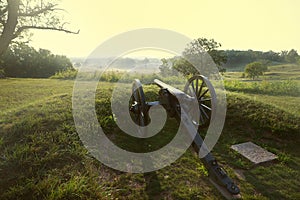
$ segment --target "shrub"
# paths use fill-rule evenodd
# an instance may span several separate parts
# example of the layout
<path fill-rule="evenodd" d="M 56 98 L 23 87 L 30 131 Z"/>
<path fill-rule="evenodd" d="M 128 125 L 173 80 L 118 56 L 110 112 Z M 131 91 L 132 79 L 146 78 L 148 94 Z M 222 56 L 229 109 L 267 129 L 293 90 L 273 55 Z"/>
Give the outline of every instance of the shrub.
<path fill-rule="evenodd" d="M 63 71 L 62 71 L 55 73 L 56 74 L 50 77 L 52 79 L 59 79 L 70 80 L 75 79 L 78 71 L 76 70 L 71 69 Z"/>
<path fill-rule="evenodd" d="M 265 65 L 260 62 L 253 62 L 251 63 L 247 65 L 246 64 L 245 70 L 245 74 L 250 78 L 255 79 L 255 77 L 258 77 L 268 70 L 266 65 Z"/>

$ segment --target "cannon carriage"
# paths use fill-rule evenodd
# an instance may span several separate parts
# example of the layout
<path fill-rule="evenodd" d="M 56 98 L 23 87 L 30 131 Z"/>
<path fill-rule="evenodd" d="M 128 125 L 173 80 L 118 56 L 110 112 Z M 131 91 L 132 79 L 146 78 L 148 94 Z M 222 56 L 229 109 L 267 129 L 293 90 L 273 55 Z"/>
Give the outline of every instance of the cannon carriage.
<path fill-rule="evenodd" d="M 134 80 L 132 87 L 132 94 L 129 105 L 130 112 L 132 120 L 138 125 L 143 127 L 148 125 L 151 121 L 149 114 L 149 111 L 152 106 L 160 105 L 164 107 L 167 112 L 169 117 L 175 118 L 178 122 L 182 122 L 185 128 L 187 134 L 191 136 L 193 140 L 193 144 L 192 145 L 198 154 L 200 150 L 207 150 L 206 155 L 201 160 L 208 171 L 210 179 L 220 192 L 227 198 L 231 195 L 235 197 L 239 196 L 240 190 L 230 177 L 227 174 L 207 148 L 200 134 L 201 130 L 209 126 L 216 116 L 217 102 L 217 95 L 213 86 L 207 77 L 200 75 L 196 75 L 189 79 L 185 86 L 183 91 L 169 85 L 157 79 L 153 82 L 160 88 L 159 93 L 159 97 L 157 101 L 147 102 L 146 99 L 141 82 L 137 79 Z M 195 108 L 189 105 L 196 101 L 199 109 L 196 117 L 192 108 Z M 198 132 L 195 135 L 194 132 Z"/>

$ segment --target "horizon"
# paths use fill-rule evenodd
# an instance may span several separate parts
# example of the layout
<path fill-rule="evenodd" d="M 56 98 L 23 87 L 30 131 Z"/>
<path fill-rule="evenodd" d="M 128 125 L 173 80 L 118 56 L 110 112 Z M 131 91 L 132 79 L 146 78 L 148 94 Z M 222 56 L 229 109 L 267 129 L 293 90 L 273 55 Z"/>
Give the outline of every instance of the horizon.
<path fill-rule="evenodd" d="M 118 57 L 114 59 L 121 59 L 119 58 L 125 59 L 127 58 L 131 59 L 142 60 L 146 58 L 151 59 L 157 59 L 170 58 L 175 56 L 177 55 L 163 56 L 159 57 L 159 56 L 144 55 L 138 56 L 126 56 L 129 54 L 125 54 L 125 56 L 124 56 Z M 271 50 L 265 51 L 264 51 L 252 49 L 243 50 L 239 49 L 220 49 L 218 50 L 227 51 L 238 51 L 245 52 L 249 51 L 260 52 L 267 52 L 271 51 L 277 53 L 279 53 L 285 50 L 278 51 L 274 51 L 270 49 Z M 102 57 L 89 57 L 89 59 L 110 59 L 115 57 L 112 56 L 106 56 Z M 72 56 L 67 58 L 74 59 L 86 59 L 87 57 L 82 56 L 76 57 L 78 56 Z M 289 51 L 293 49 L 297 51 L 300 56 L 300 52 L 298 52 L 295 48 L 287 49 L 287 51 Z M 56 53 L 54 52 L 50 52 L 54 54 Z"/>

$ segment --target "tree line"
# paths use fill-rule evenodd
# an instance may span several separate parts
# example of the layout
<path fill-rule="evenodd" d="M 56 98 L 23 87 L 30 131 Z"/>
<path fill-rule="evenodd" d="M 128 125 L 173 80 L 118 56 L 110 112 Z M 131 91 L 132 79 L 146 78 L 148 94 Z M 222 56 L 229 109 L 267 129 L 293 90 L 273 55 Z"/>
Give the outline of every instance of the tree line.
<path fill-rule="evenodd" d="M 209 75 L 211 68 L 207 69 L 212 65 L 216 66 L 221 73 L 225 72 L 227 68 L 238 68 L 242 67 L 245 68 L 245 72 L 248 77 L 253 78 L 257 77 L 267 71 L 267 66 L 272 64 L 287 63 L 300 63 L 300 57 L 296 50 L 292 49 L 289 51 L 283 51 L 279 52 L 267 51 L 268 52 L 248 50 L 249 51 L 229 50 L 221 50 L 217 49 L 222 45 L 214 40 L 215 39 L 198 38 L 189 43 L 181 56 L 176 56 L 172 58 L 162 58 L 162 63 L 159 68 L 162 75 L 167 76 L 177 76 L 179 73 L 185 76 L 195 75 L 200 73 L 203 75 Z M 193 66 L 197 66 L 198 70 Z"/>
<path fill-rule="evenodd" d="M 68 69 L 73 69 L 70 60 L 64 56 L 53 55 L 50 51 L 42 49 L 37 51 L 31 47 L 23 43 L 17 45 L 14 41 L 27 38 L 26 34 L 32 29 L 60 31 L 73 34 L 78 34 L 80 30 L 76 31 L 69 30 L 66 26 L 68 23 L 64 20 L 63 9 L 59 8 L 59 0 L 0 0 L 0 78 L 5 76 L 20 77 L 48 77 L 52 75 L 56 72 Z M 183 52 L 183 56 L 189 57 L 196 62 L 200 61 L 198 56 L 208 53 L 218 67 L 219 71 L 223 72 L 228 68 L 236 68 L 257 61 L 266 65 L 269 63 L 300 63 L 300 58 L 296 50 L 284 51 L 278 52 L 270 51 L 266 52 L 249 50 L 248 51 L 226 50 L 218 50 L 221 44 L 211 39 L 199 38 L 192 41 Z M 160 68 L 162 74 L 175 74 L 180 72 L 186 75 L 194 74 L 198 73 L 192 65 L 181 57 L 175 57 L 170 59 L 163 59 Z M 207 63 L 202 63 L 204 71 Z"/>
<path fill-rule="evenodd" d="M 51 76 L 60 71 L 70 70 L 74 70 L 73 66 L 69 58 L 65 56 L 61 55 L 56 55 L 52 54 L 49 50 L 43 49 L 35 50 L 34 48 L 22 43 L 23 44 L 14 44 L 10 45 L 3 55 L 0 58 L 0 68 L 2 72 L 2 76 L 12 77 L 29 78 L 47 78 Z"/>
<path fill-rule="evenodd" d="M 222 53 L 226 55 L 227 59 L 227 62 L 223 64 L 226 69 L 228 67 L 233 68 L 238 67 L 242 65 L 245 65 L 249 63 L 259 61 L 265 63 L 295 63 L 300 62 L 300 57 L 297 52 L 296 50 L 292 49 L 288 51 L 286 50 L 280 52 L 268 51 L 267 52 L 250 50 L 246 51 L 231 50 L 221 51 Z"/>

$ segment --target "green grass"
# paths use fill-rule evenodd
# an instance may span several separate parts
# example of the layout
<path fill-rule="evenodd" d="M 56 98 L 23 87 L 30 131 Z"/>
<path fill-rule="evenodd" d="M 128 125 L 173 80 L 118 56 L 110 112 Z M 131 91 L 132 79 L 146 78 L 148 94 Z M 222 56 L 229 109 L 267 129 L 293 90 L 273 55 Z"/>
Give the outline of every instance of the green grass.
<path fill-rule="evenodd" d="M 226 90 L 243 93 L 260 94 L 262 94 L 274 96 L 274 95 L 279 96 L 279 95 L 284 96 L 290 96 L 299 97 L 300 95 L 300 81 L 285 80 L 277 81 L 272 81 L 250 82 L 244 82 L 237 80 L 226 80 L 224 81 Z"/>
<path fill-rule="evenodd" d="M 227 158 L 231 166 L 242 170 L 244 177 L 242 181 L 247 181 L 246 185 L 250 191 L 253 189 L 253 193 L 259 195 L 259 199 L 285 199 L 299 199 L 300 195 L 297 191 L 300 187 L 300 183 L 298 179 L 293 177 L 299 177 L 300 161 L 299 137 L 300 99 L 300 81 L 300 66 L 291 64 L 270 66 L 268 71 L 265 75 L 254 81 L 242 77 L 242 72 L 229 72 L 225 73 L 225 85 L 226 89 L 234 92 L 228 92 L 228 107 L 227 122 L 219 143 L 228 145 L 221 145 L 214 150 L 219 153 L 222 158 Z M 278 155 L 278 161 L 267 165 L 257 166 L 253 166 L 250 162 L 234 152 L 228 150 L 230 143 L 236 143 L 245 142 L 251 141 Z M 248 194 L 243 197 L 249 199 L 254 198 Z M 224 136 L 228 133 L 227 137 Z"/>
<path fill-rule="evenodd" d="M 135 174 L 119 172 L 103 165 L 91 157 L 78 138 L 74 125 L 71 106 L 71 95 L 73 82 L 65 80 L 27 79 L 6 79 L 1 81 L 0 120 L 0 199 L 167 199 L 223 199 L 208 180 L 207 171 L 190 148 L 179 160 L 169 166 L 155 172 L 143 174 Z M 244 199 L 299 199 L 300 180 L 295 177 L 300 177 L 299 120 L 300 116 L 292 112 L 293 108 L 297 103 L 297 97 L 290 97 L 295 101 L 289 101 L 281 106 L 282 96 L 276 96 L 278 103 L 265 101 L 269 97 L 262 95 L 255 95 L 255 100 L 253 95 L 229 93 L 228 98 L 228 112 L 225 127 L 221 137 L 213 152 L 220 162 L 239 185 Z M 114 83 L 101 83 L 101 93 L 98 89 L 96 108 L 99 120 L 104 129 L 119 146 L 137 151 L 145 151 L 145 144 L 151 143 L 154 149 L 168 142 L 177 129 L 177 123 L 172 119 L 168 120 L 166 125 L 157 138 L 144 142 L 128 137 L 120 130 L 116 126 L 110 111 L 110 97 Z M 246 141 L 252 141 L 279 155 L 279 160 L 271 165 L 254 166 L 247 160 L 243 158 L 230 149 L 230 145 Z M 153 86 L 145 86 L 146 95 L 148 99 L 156 99 L 157 88 Z M 245 179 L 238 178 L 233 169 L 238 169 L 243 171 Z"/>
<path fill-rule="evenodd" d="M 266 103 L 270 105 L 276 109 L 280 111 L 289 113 L 290 114 L 295 116 L 300 117 L 300 97 L 290 96 L 281 96 L 283 95 L 278 96 L 261 94 L 241 93 L 234 93 L 236 94 L 240 95 L 238 96 L 246 97 L 253 101 L 261 103 Z"/>
<path fill-rule="evenodd" d="M 158 79 L 162 80 L 167 83 L 172 84 L 181 84 L 185 83 L 186 79 L 182 76 L 183 77 L 173 76 L 168 76 L 166 77 L 162 76 L 158 73 L 145 73 L 129 72 L 129 73 L 125 71 L 114 70 L 102 72 L 101 70 L 90 73 L 85 72 L 81 72 L 77 77 L 77 71 L 71 70 L 66 70 L 68 71 L 63 71 L 55 74 L 55 75 L 50 77 L 50 79 L 69 80 L 74 80 L 75 78 L 83 80 L 98 80 L 101 82 L 107 82 L 114 83 L 118 82 L 127 83 L 132 83 L 135 78 L 139 77 L 145 83 L 152 83 L 154 79 Z"/>
<path fill-rule="evenodd" d="M 16 110 L 21 110 L 20 107 L 25 107 L 31 104 L 33 105 L 39 101 L 43 101 L 51 96 L 55 96 L 66 93 L 71 94 L 73 86 L 73 81 L 60 81 L 48 79 L 6 79 L 1 81 L 1 94 L 0 98 L 1 106 L 0 115 L 5 113 L 3 112 L 8 112 Z"/>
<path fill-rule="evenodd" d="M 287 79 L 300 80 L 300 66 L 296 64 L 282 64 L 280 65 L 270 66 L 269 69 L 269 71 L 265 74 L 267 78 L 274 79 Z"/>
<path fill-rule="evenodd" d="M 297 191 L 300 185 L 300 181 L 296 178 L 300 175 L 300 150 L 299 146 L 300 138 L 299 115 L 296 117 L 268 104 L 254 100 L 245 95 L 242 96 L 235 93 L 228 93 L 228 108 L 226 125 L 220 139 L 218 148 L 214 149 L 216 155 L 221 159 L 225 159 L 230 166 L 243 172 L 245 179 L 240 179 L 240 184 L 243 184 L 242 191 L 246 199 L 252 199 L 254 195 L 259 195 L 259 199 L 299 199 L 299 194 Z M 247 141 L 251 141 L 278 155 L 279 159 L 275 162 L 263 165 L 255 166 L 246 159 L 229 149 L 230 145 Z M 249 194 L 252 189 L 253 195 Z"/>
<path fill-rule="evenodd" d="M 1 84 L 6 86 L 1 88 L 1 93 L 13 97 L 17 95 L 30 93 L 11 105 L 16 105 L 13 109 L 7 104 L 9 100 L 1 101 L 0 146 L 1 157 L 0 164 L 0 199 L 116 199 L 131 199 L 135 198 L 142 199 L 169 196 L 178 199 L 188 199 L 192 196 L 203 195 L 216 200 L 220 195 L 213 195 L 216 191 L 209 184 L 205 169 L 190 151 L 172 166 L 163 169 L 156 173 L 140 174 L 131 174 L 118 172 L 108 168 L 91 157 L 81 143 L 74 128 L 71 109 L 71 94 L 72 82 L 51 80 L 13 79 L 11 80 L 1 80 Z M 109 111 L 110 103 L 110 95 L 113 84 L 103 82 L 103 86 L 96 102 L 100 121 L 104 129 L 108 130 L 108 134 L 115 134 L 119 146 L 127 147 L 138 146 L 130 138 L 126 138 L 120 130 L 110 128 L 113 124 L 112 117 L 105 121 L 109 114 L 100 112 L 103 108 Z M 173 127 L 174 121 L 170 120 L 170 126 L 164 131 L 175 132 Z M 35 88 L 42 85 L 42 81 L 46 83 L 41 88 L 42 92 Z M 20 90 L 12 90 L 18 86 L 27 86 Z M 188 182 L 193 189 L 185 188 L 184 185 Z M 48 87 L 48 84 L 56 87 L 55 93 L 52 87 Z M 204 180 L 199 182 L 200 177 Z"/>
<path fill-rule="evenodd" d="M 300 65 L 296 64 L 282 64 L 278 65 L 268 66 L 268 70 L 269 71 L 265 72 L 264 76 L 260 76 L 257 80 L 265 80 L 269 81 L 284 80 L 300 80 Z M 250 80 L 247 78 L 243 78 L 243 71 L 244 71 L 241 67 L 239 71 L 230 71 L 230 69 L 224 74 L 224 78 L 227 80 L 233 80 L 246 81 Z"/>
<path fill-rule="evenodd" d="M 281 65 L 268 66 L 269 71 L 265 73 L 265 76 L 261 76 L 258 80 L 250 80 L 246 78 L 241 78 L 243 72 L 226 72 L 224 76 L 225 82 L 225 87 L 228 91 L 237 93 L 240 95 L 262 103 L 266 103 L 273 106 L 279 110 L 287 112 L 293 115 L 300 116 L 300 106 L 299 108 L 300 100 L 300 80 L 299 82 L 300 74 L 300 66 L 295 64 L 281 64 Z"/>

